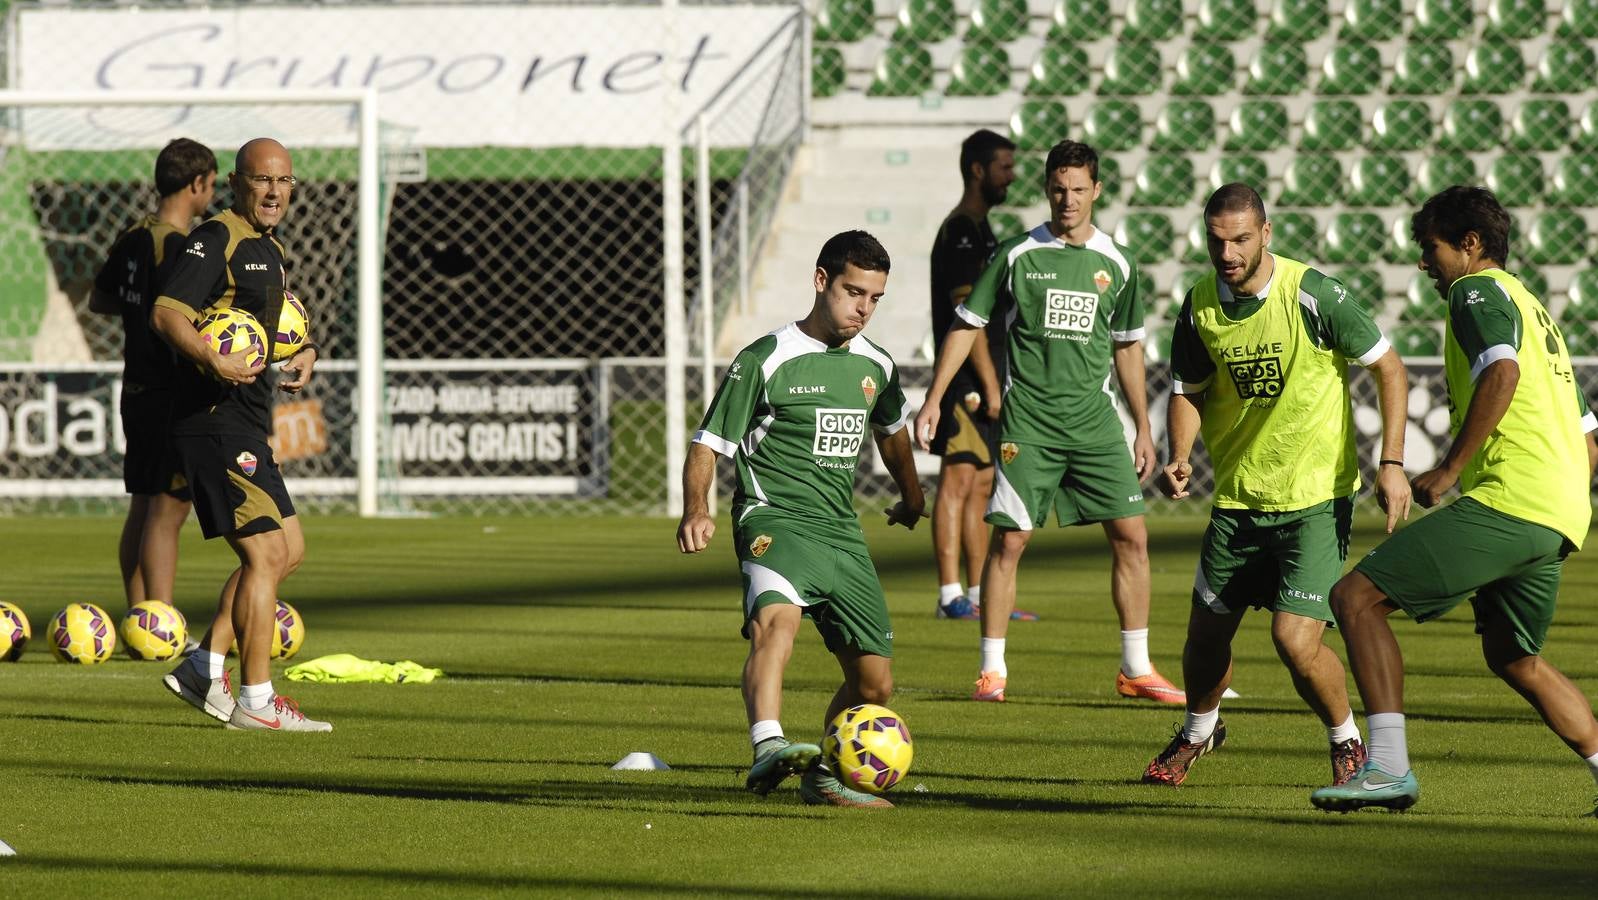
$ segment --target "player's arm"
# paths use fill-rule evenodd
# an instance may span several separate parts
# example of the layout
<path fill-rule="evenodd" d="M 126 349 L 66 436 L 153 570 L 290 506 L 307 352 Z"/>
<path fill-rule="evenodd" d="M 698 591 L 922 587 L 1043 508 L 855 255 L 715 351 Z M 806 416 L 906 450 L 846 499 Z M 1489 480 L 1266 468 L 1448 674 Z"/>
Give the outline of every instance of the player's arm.
<path fill-rule="evenodd" d="M 1594 472 L 1598 470 L 1598 439 L 1595 439 L 1595 432 L 1598 432 L 1598 418 L 1591 409 L 1582 390 L 1578 387 L 1576 391 L 1578 402 L 1578 411 L 1582 430 L 1584 435 L 1589 461 L 1589 480 L 1593 477 Z"/>
<path fill-rule="evenodd" d="M 1171 499 L 1183 499 L 1190 495 L 1188 488 L 1192 473 L 1190 457 L 1201 426 L 1204 394 L 1213 380 L 1215 372 L 1214 363 L 1192 323 L 1190 297 L 1185 302 L 1173 329 L 1172 343 L 1168 357 L 1172 362 L 1172 390 L 1167 409 L 1168 460 L 1155 484 Z"/>
<path fill-rule="evenodd" d="M 1110 337 L 1114 347 L 1112 354 L 1119 383 L 1136 431 L 1133 447 L 1134 462 L 1140 481 L 1152 474 L 1156 465 L 1156 455 L 1147 413 L 1146 376 L 1142 343 L 1146 335 L 1144 321 L 1145 311 L 1137 266 L 1135 262 L 1129 264 L 1126 280 L 1123 284 L 1110 323 Z"/>
<path fill-rule="evenodd" d="M 715 531 L 715 523 L 709 512 L 708 495 L 715 476 L 715 457 L 719 455 L 731 458 L 738 452 L 739 444 L 762 405 L 765 390 L 761 355 L 755 348 L 774 345 L 775 339 L 769 335 L 738 355 L 730 366 L 709 406 L 699 429 L 693 437 L 683 470 L 684 507 L 677 533 L 679 548 L 683 553 L 694 553 L 706 548 Z"/>
<path fill-rule="evenodd" d="M 978 382 L 985 415 L 991 420 L 998 420 L 1002 405 L 1002 389 L 998 378 L 997 369 L 985 333 L 972 342 L 968 359 Z M 953 302 L 956 308 L 962 305 L 973 289 L 971 285 L 965 285 L 953 290 Z"/>
<path fill-rule="evenodd" d="M 95 314 L 111 316 L 120 315 L 123 305 L 121 297 L 122 280 L 131 285 L 137 285 L 139 270 L 135 268 L 130 274 L 128 265 L 141 266 L 147 261 L 140 257 L 152 255 L 148 253 L 141 253 L 133 245 L 136 234 L 123 237 L 115 243 L 95 277 L 89 300 L 89 310 Z M 146 236 L 150 233 L 143 231 Z"/>
<path fill-rule="evenodd" d="M 1001 245 L 999 255 L 985 268 L 963 303 L 956 308 L 956 316 L 940 348 L 931 384 L 920 412 L 915 419 L 914 441 L 924 450 L 928 450 L 941 416 L 941 402 L 950 382 L 971 353 L 994 311 L 1000 289 L 1009 266 L 1003 254 L 1005 245 Z"/>
<path fill-rule="evenodd" d="M 684 509 L 677 533 L 679 548 L 682 553 L 696 553 L 707 547 L 715 531 L 715 522 L 709 513 L 708 500 L 709 489 L 714 478 L 716 453 L 706 444 L 697 442 L 690 445 L 682 476 L 683 482 Z"/>
<path fill-rule="evenodd" d="M 175 260 L 152 310 L 151 325 L 153 330 L 179 354 L 219 380 L 235 385 L 250 384 L 264 367 L 264 359 L 251 366 L 247 360 L 252 351 L 249 347 L 225 356 L 212 349 L 199 334 L 195 326 L 201 317 L 200 312 L 212 298 L 220 295 L 226 273 L 225 253 L 216 248 L 227 246 L 225 227 L 219 225 L 212 229 L 207 223 L 191 234 L 183 252 Z"/>
<path fill-rule="evenodd" d="M 949 220 L 945 227 L 953 231 L 945 245 L 946 261 L 953 280 L 960 284 L 951 291 L 950 301 L 956 309 L 966 302 L 990 260 L 986 247 L 986 238 L 975 222 L 960 215 Z M 1002 400 L 1002 393 L 998 378 L 996 365 L 986 340 L 978 338 L 973 343 L 968 360 L 977 381 L 986 415 L 995 420 L 999 417 Z M 976 407 L 968 403 L 968 409 L 974 412 Z"/>

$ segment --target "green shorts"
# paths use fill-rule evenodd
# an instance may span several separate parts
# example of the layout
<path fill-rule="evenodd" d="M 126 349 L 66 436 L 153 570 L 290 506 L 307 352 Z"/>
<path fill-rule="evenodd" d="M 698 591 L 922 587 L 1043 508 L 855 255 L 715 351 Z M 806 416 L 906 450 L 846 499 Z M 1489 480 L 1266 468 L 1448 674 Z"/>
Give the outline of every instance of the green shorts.
<path fill-rule="evenodd" d="M 1469 497 L 1462 497 L 1401 530 L 1372 551 L 1355 566 L 1396 605 L 1419 623 L 1441 616 L 1471 594 L 1478 634 L 1493 626 L 1510 627 L 1519 646 L 1531 655 L 1539 654 L 1553 618 L 1563 564 L 1573 545 L 1557 531 L 1500 513 Z"/>
<path fill-rule="evenodd" d="M 1005 441 L 1000 444 L 999 467 L 986 517 L 988 523 L 1005 528 L 1028 530 L 1043 526 L 1052 507 L 1061 526 L 1093 523 L 1144 515 L 1144 497 L 1128 447 L 1122 441 L 1098 447 L 1071 450 Z"/>
<path fill-rule="evenodd" d="M 1348 552 L 1353 504 L 1352 498 L 1344 498 L 1289 512 L 1259 512 L 1215 508 L 1205 533 L 1193 591 L 1193 605 L 1226 615 L 1251 606 L 1328 622 L 1334 621 L 1329 602 L 1330 590 L 1341 576 Z"/>
<path fill-rule="evenodd" d="M 807 535 L 798 522 L 757 512 L 749 514 L 735 529 L 736 548 L 744 582 L 744 638 L 750 637 L 748 623 L 762 607 L 774 604 L 790 604 L 802 607 L 804 616 L 814 622 L 829 651 L 836 653 L 846 646 L 871 654 L 892 658 L 893 633 L 884 593 L 874 565 L 862 546 L 855 551 Z"/>

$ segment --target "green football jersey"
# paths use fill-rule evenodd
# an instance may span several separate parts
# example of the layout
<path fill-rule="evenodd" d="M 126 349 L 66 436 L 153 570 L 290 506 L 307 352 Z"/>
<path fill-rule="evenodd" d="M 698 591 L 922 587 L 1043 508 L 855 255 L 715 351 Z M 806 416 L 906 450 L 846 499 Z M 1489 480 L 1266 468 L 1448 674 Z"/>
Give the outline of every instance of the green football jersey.
<path fill-rule="evenodd" d="M 840 347 L 829 348 L 791 323 L 744 348 L 730 366 L 694 440 L 736 461 L 735 522 L 755 508 L 766 508 L 801 519 L 814 533 L 862 547 L 864 539 L 853 505 L 854 471 L 869 427 L 882 435 L 892 434 L 904 427 L 914 413 L 900 386 L 896 365 L 885 350 L 859 335 Z"/>
<path fill-rule="evenodd" d="M 1004 441 L 1071 449 L 1125 442 L 1110 381 L 1113 343 L 1143 340 L 1144 309 L 1133 256 L 1098 229 L 1083 246 L 1071 245 L 1052 235 L 1046 224 L 1001 244 L 958 313 L 967 324 L 983 328 L 1003 298 L 1010 302 L 1004 319 L 1008 337 L 1008 367 L 1005 378 L 1001 430 Z"/>

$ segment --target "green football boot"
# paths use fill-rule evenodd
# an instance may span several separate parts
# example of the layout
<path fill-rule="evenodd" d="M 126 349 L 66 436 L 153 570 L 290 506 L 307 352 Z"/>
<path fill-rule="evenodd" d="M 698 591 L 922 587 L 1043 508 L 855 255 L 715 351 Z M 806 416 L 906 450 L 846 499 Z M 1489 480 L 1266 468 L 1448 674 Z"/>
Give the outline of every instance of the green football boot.
<path fill-rule="evenodd" d="M 802 799 L 808 805 L 829 805 L 853 808 L 870 808 L 875 809 L 892 808 L 893 804 L 884 798 L 851 789 L 838 780 L 824 762 L 819 762 L 802 774 L 799 791 Z"/>
<path fill-rule="evenodd" d="M 785 737 L 763 740 L 755 749 L 755 757 L 746 779 L 746 789 L 764 797 L 789 775 L 808 770 L 820 756 L 820 747 L 814 744 L 789 742 Z"/>
<path fill-rule="evenodd" d="M 1382 807 L 1394 811 L 1402 811 L 1414 805 L 1419 799 L 1418 783 L 1412 771 L 1400 777 L 1390 775 L 1368 760 L 1346 783 L 1317 789 L 1310 795 L 1313 806 L 1328 812 L 1349 812 L 1372 806 Z"/>

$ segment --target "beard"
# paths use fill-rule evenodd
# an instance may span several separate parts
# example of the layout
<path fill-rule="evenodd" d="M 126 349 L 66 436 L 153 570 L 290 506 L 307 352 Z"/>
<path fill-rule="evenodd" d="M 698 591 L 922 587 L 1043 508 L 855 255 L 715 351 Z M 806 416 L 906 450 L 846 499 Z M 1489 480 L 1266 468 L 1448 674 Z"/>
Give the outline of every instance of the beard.
<path fill-rule="evenodd" d="M 1007 198 L 1008 186 L 985 183 L 981 187 L 982 196 L 985 203 L 990 207 L 999 205 Z"/>

